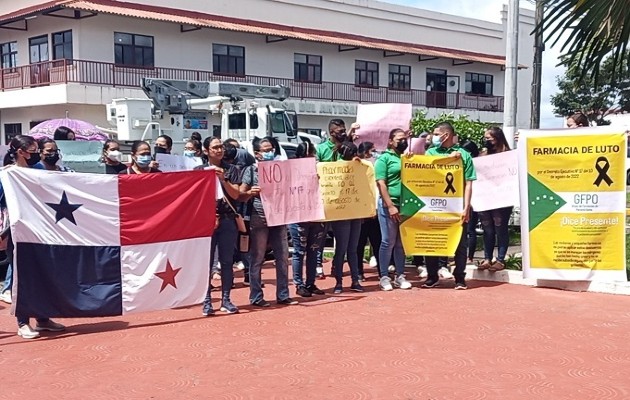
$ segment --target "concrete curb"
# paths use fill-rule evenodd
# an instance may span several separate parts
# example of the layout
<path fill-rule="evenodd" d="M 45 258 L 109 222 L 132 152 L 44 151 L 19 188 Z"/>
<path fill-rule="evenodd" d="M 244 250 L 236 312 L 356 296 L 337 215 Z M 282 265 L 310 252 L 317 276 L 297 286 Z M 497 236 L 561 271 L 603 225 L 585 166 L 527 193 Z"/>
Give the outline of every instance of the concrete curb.
<path fill-rule="evenodd" d="M 579 292 L 588 292 L 623 295 L 630 295 L 630 282 L 619 282 L 575 281 L 541 280 L 523 278 L 522 271 L 506 270 L 496 272 L 480 271 L 474 266 L 469 265 L 466 270 L 468 279 L 505 283 L 538 287 L 551 288 Z"/>

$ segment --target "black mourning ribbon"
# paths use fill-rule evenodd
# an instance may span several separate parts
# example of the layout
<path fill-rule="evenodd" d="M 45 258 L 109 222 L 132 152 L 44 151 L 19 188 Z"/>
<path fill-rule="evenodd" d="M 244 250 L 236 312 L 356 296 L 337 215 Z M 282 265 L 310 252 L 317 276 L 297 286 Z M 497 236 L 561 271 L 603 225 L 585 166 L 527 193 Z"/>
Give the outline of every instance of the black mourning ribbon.
<path fill-rule="evenodd" d="M 450 172 L 448 172 L 445 177 L 445 181 L 447 185 L 445 190 L 444 191 L 445 194 L 449 194 L 451 191 L 454 195 L 456 192 L 456 190 L 454 186 L 453 187 L 454 178 L 453 174 Z"/>
<path fill-rule="evenodd" d="M 612 186 L 613 180 L 608 176 L 608 172 L 610 168 L 610 164 L 606 157 L 603 156 L 598 158 L 595 164 L 595 168 L 598 173 L 598 175 L 593 184 L 599 187 L 603 181 L 609 185 L 607 186 Z M 603 166 L 600 166 L 600 163 L 603 163 Z"/>

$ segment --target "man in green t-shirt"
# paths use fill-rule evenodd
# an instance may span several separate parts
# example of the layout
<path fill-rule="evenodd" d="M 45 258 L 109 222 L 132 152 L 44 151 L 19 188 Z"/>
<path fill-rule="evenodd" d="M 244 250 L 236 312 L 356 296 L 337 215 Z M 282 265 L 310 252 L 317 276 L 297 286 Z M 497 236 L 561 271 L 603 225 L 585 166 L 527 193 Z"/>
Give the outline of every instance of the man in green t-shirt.
<path fill-rule="evenodd" d="M 337 154 L 336 149 L 343 143 L 347 141 L 354 141 L 356 137 L 355 131 L 360 128 L 356 122 L 352 124 L 348 133 L 346 130 L 345 122 L 341 119 L 331 119 L 328 126 L 329 139 L 326 141 L 318 145 L 316 151 L 316 157 L 318 162 L 327 162 L 336 161 L 341 159 Z"/>
<path fill-rule="evenodd" d="M 467 225 L 469 218 L 471 209 L 470 205 L 472 193 L 472 181 L 476 180 L 476 175 L 471 154 L 454 142 L 455 134 L 453 126 L 449 122 L 444 122 L 437 125 L 434 129 L 432 137 L 432 147 L 427 150 L 426 155 L 461 158 L 463 163 L 465 184 L 464 189 L 464 208 L 461 215 L 463 227 L 462 234 L 454 256 L 455 262 L 455 270 L 452 272 L 455 279 L 455 289 L 460 290 L 468 289 L 465 282 L 465 272 L 467 257 Z M 438 286 L 439 282 L 438 269 L 439 271 L 439 257 L 427 256 L 425 259 L 428 276 L 426 281 L 422 286 L 426 288 L 430 288 Z"/>

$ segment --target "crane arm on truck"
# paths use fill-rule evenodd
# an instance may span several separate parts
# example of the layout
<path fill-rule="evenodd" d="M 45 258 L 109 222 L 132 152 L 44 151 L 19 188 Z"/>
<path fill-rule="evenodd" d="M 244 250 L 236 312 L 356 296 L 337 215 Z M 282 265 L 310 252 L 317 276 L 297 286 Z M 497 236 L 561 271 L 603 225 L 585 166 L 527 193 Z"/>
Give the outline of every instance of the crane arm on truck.
<path fill-rule="evenodd" d="M 184 114 L 193 109 L 207 108 L 218 105 L 225 101 L 230 101 L 234 107 L 246 98 L 252 99 L 257 98 L 282 101 L 290 97 L 290 88 L 281 85 L 271 86 L 246 83 L 222 81 L 200 81 L 170 80 L 150 78 L 143 78 L 141 84 L 144 92 L 154 105 L 155 109 L 163 113 L 167 111 L 171 114 Z"/>

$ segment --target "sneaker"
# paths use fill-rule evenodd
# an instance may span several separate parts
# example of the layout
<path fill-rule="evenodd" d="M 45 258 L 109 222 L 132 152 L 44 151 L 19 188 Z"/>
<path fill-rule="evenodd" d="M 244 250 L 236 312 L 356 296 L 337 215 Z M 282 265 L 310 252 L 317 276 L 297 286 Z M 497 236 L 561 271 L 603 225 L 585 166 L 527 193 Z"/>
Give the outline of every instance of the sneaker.
<path fill-rule="evenodd" d="M 394 265 L 390 265 L 388 268 L 388 272 L 390 273 L 394 273 L 396 270 Z"/>
<path fill-rule="evenodd" d="M 361 282 L 365 282 L 366 280 L 364 274 L 359 274 L 358 276 L 358 280 Z"/>
<path fill-rule="evenodd" d="M 17 335 L 23 338 L 24 339 L 34 339 L 40 337 L 40 335 L 38 331 L 34 330 L 30 327 L 31 326 L 27 324 L 18 328 Z"/>
<path fill-rule="evenodd" d="M 40 332 L 42 331 L 59 332 L 63 331 L 67 328 L 63 325 L 55 322 L 49 319 L 44 322 L 40 323 L 38 322 L 35 327 L 34 330 Z"/>
<path fill-rule="evenodd" d="M 257 301 L 251 304 L 258 307 L 264 307 L 262 308 L 270 307 L 271 304 L 265 300 L 263 299 Z"/>
<path fill-rule="evenodd" d="M 0 301 L 4 302 L 8 304 L 12 304 L 12 297 L 11 292 L 10 290 L 6 290 L 0 294 Z"/>
<path fill-rule="evenodd" d="M 391 285 L 391 280 L 389 276 L 384 276 L 380 278 L 379 287 L 380 285 L 381 290 L 385 291 L 389 291 L 393 290 L 392 283 Z"/>
<path fill-rule="evenodd" d="M 465 282 L 456 282 L 454 289 L 457 290 L 466 290 L 467 288 L 467 286 Z"/>
<path fill-rule="evenodd" d="M 419 278 L 424 279 L 428 277 L 428 272 L 425 266 L 419 266 L 418 269 Z"/>
<path fill-rule="evenodd" d="M 298 286 L 296 293 L 298 296 L 305 297 L 312 297 L 312 293 L 304 286 Z"/>
<path fill-rule="evenodd" d="M 319 279 L 325 279 L 324 271 L 322 266 L 318 266 L 316 269 L 316 277 Z"/>
<path fill-rule="evenodd" d="M 207 317 L 215 314 L 215 312 L 210 302 L 206 303 L 204 302 L 202 311 L 202 315 Z"/>
<path fill-rule="evenodd" d="M 373 256 L 372 256 L 369 261 L 369 265 L 372 269 L 373 268 L 377 267 L 378 264 L 377 259 Z"/>
<path fill-rule="evenodd" d="M 224 312 L 228 314 L 234 314 L 239 312 L 239 309 L 229 300 L 223 300 L 219 311 Z"/>
<path fill-rule="evenodd" d="M 404 274 L 400 274 L 394 281 L 394 286 L 401 289 L 410 289 L 412 288 L 412 284 L 408 281 L 406 279 Z"/>
<path fill-rule="evenodd" d="M 299 304 L 298 301 L 295 300 L 289 297 L 286 298 L 282 300 L 278 300 L 276 301 L 278 305 L 295 305 Z"/>
<path fill-rule="evenodd" d="M 238 270 L 241 271 L 245 269 L 245 266 L 243 262 L 241 261 L 237 262 L 239 263 L 235 263 L 233 267 Z"/>
<path fill-rule="evenodd" d="M 424 288 L 433 288 L 439 286 L 439 281 L 437 280 L 428 280 L 421 286 Z"/>
<path fill-rule="evenodd" d="M 306 287 L 306 288 L 311 294 L 320 295 L 324 295 L 325 293 L 324 291 L 320 289 L 314 284 Z"/>
<path fill-rule="evenodd" d="M 445 279 L 452 279 L 453 277 L 453 276 L 449 269 L 445 267 L 443 267 L 438 270 L 438 274 L 440 278 Z"/>
<path fill-rule="evenodd" d="M 335 294 L 341 294 L 343 291 L 343 287 L 341 282 L 338 282 L 335 286 L 333 292 Z"/>
<path fill-rule="evenodd" d="M 356 292 L 364 292 L 364 288 L 362 286 L 359 281 L 354 281 L 351 285 L 350 290 Z"/>

